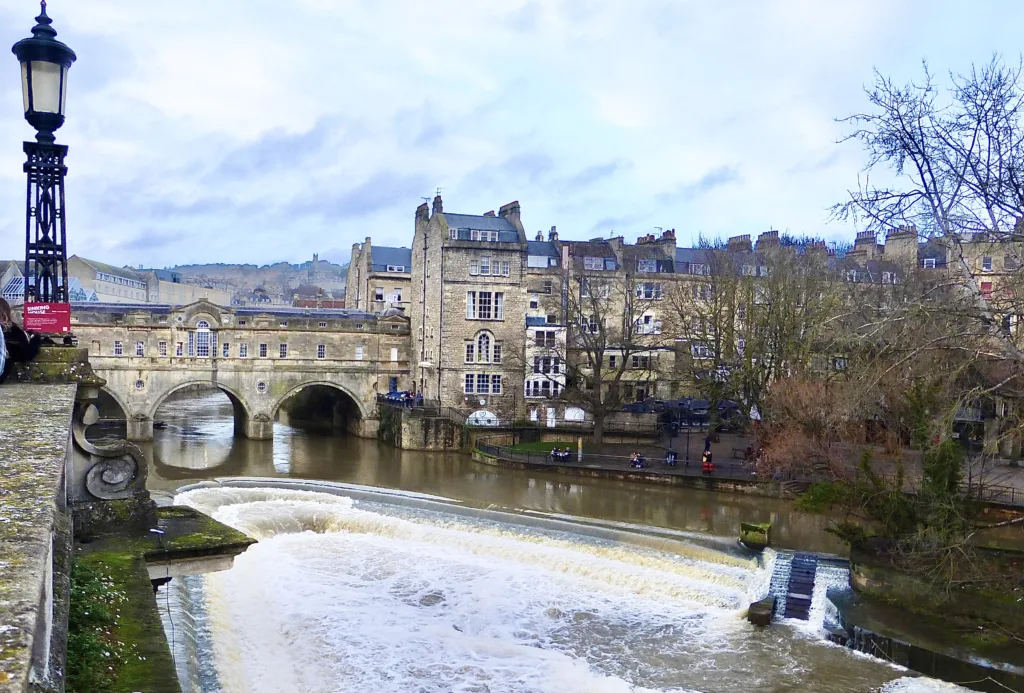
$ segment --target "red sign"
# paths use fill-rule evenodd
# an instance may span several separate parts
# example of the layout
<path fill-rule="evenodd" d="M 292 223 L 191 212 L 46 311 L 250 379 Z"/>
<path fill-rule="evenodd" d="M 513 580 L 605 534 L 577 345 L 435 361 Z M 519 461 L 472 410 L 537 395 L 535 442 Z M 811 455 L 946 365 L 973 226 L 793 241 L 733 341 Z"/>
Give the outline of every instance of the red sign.
<path fill-rule="evenodd" d="M 43 333 L 70 333 L 71 306 L 67 303 L 50 303 L 28 302 L 24 304 L 23 321 L 24 319 L 24 330 Z"/>

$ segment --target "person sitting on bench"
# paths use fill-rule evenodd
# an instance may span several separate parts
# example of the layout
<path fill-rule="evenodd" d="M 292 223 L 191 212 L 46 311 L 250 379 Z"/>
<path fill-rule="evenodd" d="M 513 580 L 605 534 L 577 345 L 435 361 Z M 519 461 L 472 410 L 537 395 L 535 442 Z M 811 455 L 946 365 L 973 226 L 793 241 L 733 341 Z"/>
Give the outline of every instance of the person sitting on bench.
<path fill-rule="evenodd" d="M 676 451 L 669 449 L 666 454 L 666 465 L 672 467 L 676 466 L 677 460 L 677 455 Z"/>

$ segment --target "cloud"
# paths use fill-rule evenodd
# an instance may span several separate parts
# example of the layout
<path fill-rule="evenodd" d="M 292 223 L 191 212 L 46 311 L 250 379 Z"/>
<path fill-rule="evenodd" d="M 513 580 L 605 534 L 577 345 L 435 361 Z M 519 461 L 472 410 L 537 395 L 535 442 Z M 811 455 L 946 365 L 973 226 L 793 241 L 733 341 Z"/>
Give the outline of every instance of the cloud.
<path fill-rule="evenodd" d="M 678 186 L 675 190 L 659 195 L 659 199 L 666 202 L 677 201 L 688 201 L 701 197 L 718 188 L 741 181 L 739 173 L 735 168 L 727 166 L 721 166 L 710 171 L 695 182 Z"/>
<path fill-rule="evenodd" d="M 845 132 L 833 118 L 867 108 L 862 89 L 875 67 L 901 81 L 918 75 L 920 57 L 927 56 L 936 74 L 963 70 L 995 53 L 1016 54 L 1024 6 L 952 4 L 939 14 L 924 0 L 867 0 L 850 7 L 796 0 L 743 4 L 637 0 L 633 3 L 521 0 L 514 4 L 456 0 L 373 2 L 311 0 L 136 3 L 125 13 L 123 0 L 53 1 L 48 8 L 60 37 L 79 53 L 69 77 L 68 118 L 57 139 L 70 147 L 67 187 L 70 249 L 116 264 L 172 265 L 184 261 L 299 261 L 324 248 L 345 248 L 369 235 L 390 245 L 411 244 L 411 214 L 421 197 L 441 186 L 446 210 L 479 213 L 518 198 L 528 229 L 557 225 L 563 238 L 614 231 L 631 237 L 657 226 L 676 228 L 680 241 L 755 232 L 771 225 L 815 234 L 825 230 L 826 209 L 854 185 L 865 158 L 855 145 L 835 145 Z M 0 233 L 0 256 L 22 255 L 24 191 L 20 139 L 32 136 L 23 119 L 17 69 L 0 75 Z M 20 0 L 0 0 L 0 40 L 9 45 L 29 34 L 37 7 Z M 851 235 L 852 227 L 827 226 L 830 235 Z"/>

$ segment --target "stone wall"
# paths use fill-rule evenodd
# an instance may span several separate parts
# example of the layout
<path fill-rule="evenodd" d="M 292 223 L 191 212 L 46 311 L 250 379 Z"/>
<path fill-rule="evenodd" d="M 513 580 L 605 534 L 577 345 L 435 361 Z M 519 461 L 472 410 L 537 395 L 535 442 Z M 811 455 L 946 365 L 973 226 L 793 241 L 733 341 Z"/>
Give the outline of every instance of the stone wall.
<path fill-rule="evenodd" d="M 4 430 L 0 440 L 0 458 L 3 462 L 3 473 L 0 477 L 0 595 L 0 692 L 26 691 L 31 680 L 45 690 L 62 690 L 60 679 L 63 670 L 70 568 L 71 520 L 67 503 L 65 471 L 76 386 L 72 384 L 7 383 L 0 386 L 0 418 Z"/>

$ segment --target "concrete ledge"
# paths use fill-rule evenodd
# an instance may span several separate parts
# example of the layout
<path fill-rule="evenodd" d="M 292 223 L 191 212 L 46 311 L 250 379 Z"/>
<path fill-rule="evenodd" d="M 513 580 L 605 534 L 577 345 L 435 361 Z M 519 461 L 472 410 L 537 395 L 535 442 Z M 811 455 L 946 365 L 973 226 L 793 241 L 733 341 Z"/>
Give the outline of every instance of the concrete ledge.
<path fill-rule="evenodd" d="M 750 479 L 736 479 L 719 477 L 660 473 L 656 471 L 636 470 L 632 471 L 567 464 L 547 464 L 508 460 L 488 455 L 475 449 L 470 453 L 474 461 L 493 466 L 521 470 L 540 471 L 568 475 L 675 486 L 721 492 L 746 494 L 778 498 L 792 498 L 793 494 L 781 484 Z"/>
<path fill-rule="evenodd" d="M 68 565 L 66 545 L 70 535 L 70 521 L 66 504 L 65 471 L 76 385 L 14 383 L 0 386 L 0 689 L 3 693 L 27 691 L 30 681 L 48 688 L 54 671 L 63 666 L 63 646 L 52 648 L 51 641 L 62 642 L 61 634 L 54 632 L 64 626 L 67 603 Z"/>

